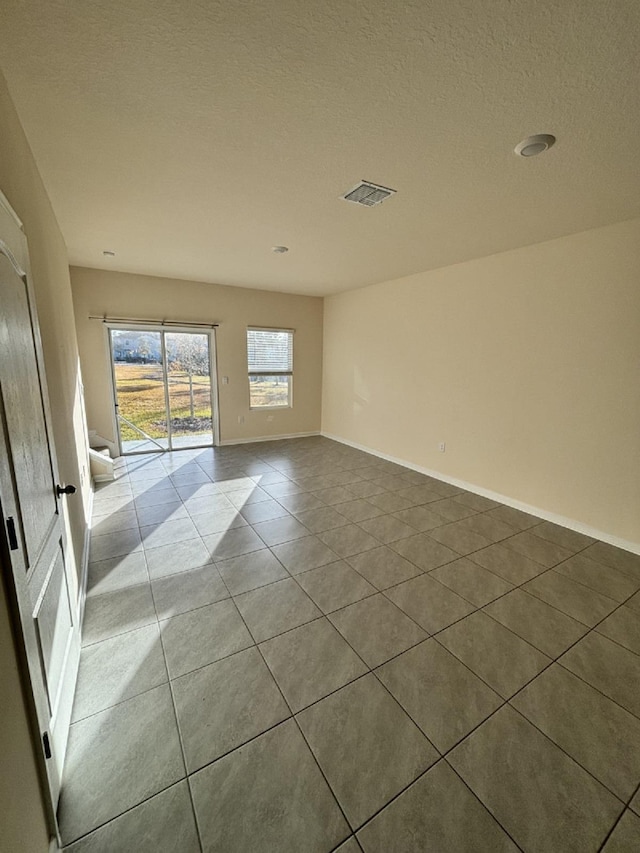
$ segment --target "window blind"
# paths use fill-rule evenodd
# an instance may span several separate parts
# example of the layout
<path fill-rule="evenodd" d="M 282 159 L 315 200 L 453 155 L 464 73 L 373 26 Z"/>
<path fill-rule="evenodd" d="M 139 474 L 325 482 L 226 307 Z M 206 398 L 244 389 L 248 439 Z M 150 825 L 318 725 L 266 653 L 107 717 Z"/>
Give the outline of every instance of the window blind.
<path fill-rule="evenodd" d="M 275 374 L 279 373 L 290 374 L 293 370 L 293 332 L 289 330 L 275 330 L 247 329 L 247 336 L 248 372 L 252 374 Z"/>

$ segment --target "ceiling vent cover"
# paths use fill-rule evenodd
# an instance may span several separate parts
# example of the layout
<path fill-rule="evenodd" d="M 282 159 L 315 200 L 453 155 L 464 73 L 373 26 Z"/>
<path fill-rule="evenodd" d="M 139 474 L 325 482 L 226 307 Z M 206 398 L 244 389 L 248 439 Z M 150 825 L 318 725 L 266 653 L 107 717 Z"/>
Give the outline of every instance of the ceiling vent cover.
<path fill-rule="evenodd" d="M 343 199 L 365 206 L 371 207 L 379 204 L 397 192 L 396 191 L 364 180 L 357 185 L 342 196 Z"/>

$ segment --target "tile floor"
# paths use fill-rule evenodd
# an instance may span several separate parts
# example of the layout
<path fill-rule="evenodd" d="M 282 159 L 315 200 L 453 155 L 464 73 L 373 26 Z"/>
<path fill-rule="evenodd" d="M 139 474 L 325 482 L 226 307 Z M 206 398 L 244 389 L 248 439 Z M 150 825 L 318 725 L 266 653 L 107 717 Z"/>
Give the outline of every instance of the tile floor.
<path fill-rule="evenodd" d="M 640 842 L 640 557 L 324 438 L 306 439 L 120 459 L 117 479 L 96 491 L 82 657 L 59 814 L 61 832 L 69 853 L 140 853 L 212 851 L 219 853 L 387 853 L 509 851 L 639 851 Z"/>

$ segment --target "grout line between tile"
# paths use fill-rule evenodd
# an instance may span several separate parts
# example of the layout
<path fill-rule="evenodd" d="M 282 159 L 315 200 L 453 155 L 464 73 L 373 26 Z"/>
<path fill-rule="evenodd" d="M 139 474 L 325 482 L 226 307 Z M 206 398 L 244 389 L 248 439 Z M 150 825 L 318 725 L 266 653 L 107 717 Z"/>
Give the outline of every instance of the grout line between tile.
<path fill-rule="evenodd" d="M 162 788 L 156 792 L 144 798 L 137 803 L 125 809 L 121 812 L 88 831 L 70 841 L 62 847 L 60 853 L 67 853 L 71 846 L 89 837 L 98 831 L 121 817 L 153 799 L 159 795 L 188 780 L 184 777 Z"/>
<path fill-rule="evenodd" d="M 199 823 L 197 817 L 191 786 L 189 782 L 189 774 L 182 730 L 179 722 L 172 678 L 169 677 L 169 687 L 175 724 L 179 742 L 188 792 L 195 824 L 198 842 L 202 852 L 203 848 L 203 843 Z M 169 676 L 169 671 L 162 633 L 160 630 L 160 640 L 165 662 L 165 667 Z"/>
<path fill-rule="evenodd" d="M 457 771 L 455 767 L 449 762 L 445 756 L 443 759 L 447 765 L 455 774 L 477 801 L 490 816 L 492 819 L 503 831 L 510 839 L 517 848 L 524 853 L 524 849 L 518 844 L 513 836 L 489 809 L 461 775 Z"/>
<path fill-rule="evenodd" d="M 640 783 L 639 783 L 626 802 L 625 806 L 609 831 L 598 850 L 598 853 L 603 850 L 606 844 L 624 815 L 631 805 L 635 797 L 640 791 Z"/>
<path fill-rule="evenodd" d="M 294 722 L 315 763 L 335 801 L 348 827 L 351 826 L 340 804 L 334 791 L 325 775 L 298 722 L 295 714 L 279 685 L 276 678 L 262 652 L 258 644 L 256 646 L 263 662 L 276 686 L 287 708 L 288 708 L 291 716 L 286 719 L 293 719 Z M 347 839 L 343 839 L 340 843 L 342 843 Z M 248 625 L 244 625 L 250 630 Z"/>

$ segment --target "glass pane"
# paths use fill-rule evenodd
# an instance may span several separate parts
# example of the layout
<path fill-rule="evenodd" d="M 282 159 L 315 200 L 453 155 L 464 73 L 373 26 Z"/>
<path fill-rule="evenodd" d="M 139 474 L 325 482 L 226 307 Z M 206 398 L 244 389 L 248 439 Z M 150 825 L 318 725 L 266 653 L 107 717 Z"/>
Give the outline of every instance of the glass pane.
<path fill-rule="evenodd" d="M 213 444 L 209 341 L 208 334 L 166 332 L 165 339 L 172 439 L 172 447 L 176 449 L 192 446 Z"/>
<path fill-rule="evenodd" d="M 161 332 L 121 330 L 111 330 L 112 346 L 120 431 L 123 453 L 157 451 L 168 447 L 164 382 L 162 363 Z"/>
<path fill-rule="evenodd" d="M 286 375 L 249 375 L 250 401 L 250 408 L 263 407 L 277 407 L 282 406 L 286 407 L 290 405 L 290 399 L 291 377 Z"/>

